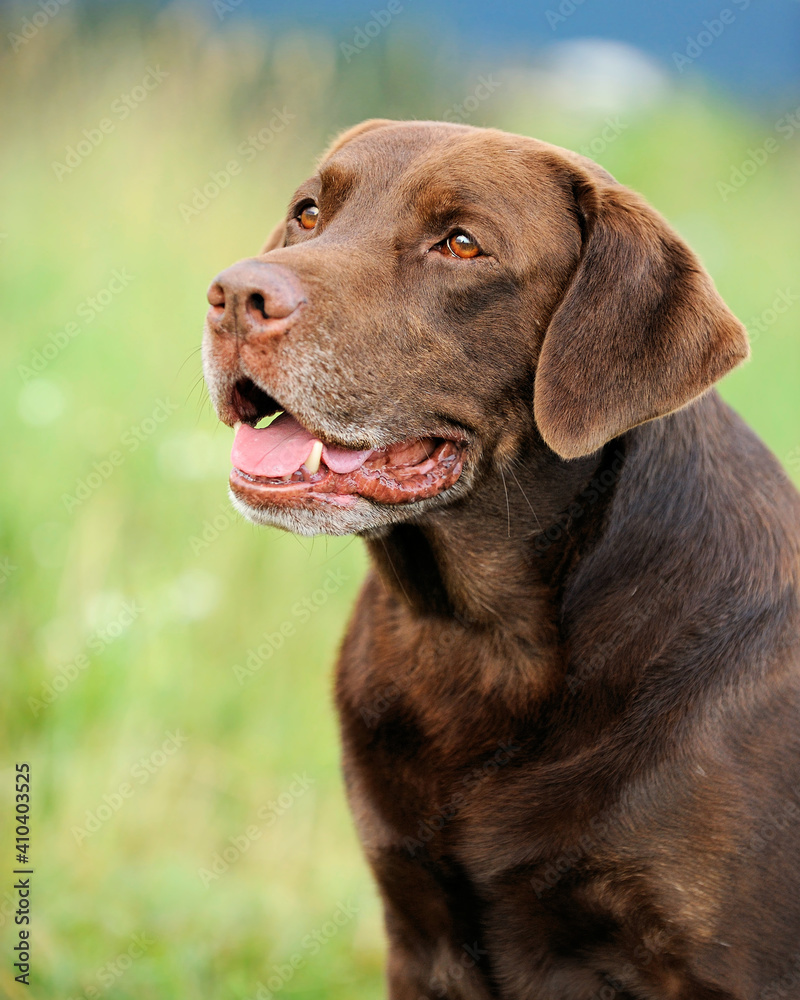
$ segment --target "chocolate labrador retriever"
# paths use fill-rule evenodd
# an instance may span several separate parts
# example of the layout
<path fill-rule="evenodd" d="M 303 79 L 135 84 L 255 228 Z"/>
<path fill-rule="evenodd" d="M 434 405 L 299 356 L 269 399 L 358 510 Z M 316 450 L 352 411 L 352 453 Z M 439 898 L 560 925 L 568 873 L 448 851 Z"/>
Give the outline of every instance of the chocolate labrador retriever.
<path fill-rule="evenodd" d="M 373 562 L 342 647 L 336 686 L 347 788 L 357 827 L 385 903 L 390 997 L 540 1000 L 800 998 L 800 616 L 798 609 L 800 499 L 776 460 L 711 387 L 748 355 L 745 331 L 723 302 L 696 256 L 644 200 L 580 155 L 529 138 L 462 125 L 374 120 L 355 127 L 333 142 L 316 174 L 300 186 L 261 253 L 224 270 L 210 286 L 203 363 L 219 418 L 236 428 L 230 484 L 234 505 L 251 520 L 301 533 L 361 534 Z"/>

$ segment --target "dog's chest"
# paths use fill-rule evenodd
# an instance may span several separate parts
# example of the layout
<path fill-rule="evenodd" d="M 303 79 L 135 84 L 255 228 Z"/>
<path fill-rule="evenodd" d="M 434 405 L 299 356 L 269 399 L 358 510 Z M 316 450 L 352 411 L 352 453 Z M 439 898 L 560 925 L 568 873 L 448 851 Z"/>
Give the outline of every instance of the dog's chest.
<path fill-rule="evenodd" d="M 618 817 L 600 812 L 583 825 L 565 813 L 562 822 L 553 821 L 544 789 L 516 770 L 525 748 L 514 734 L 465 767 L 432 773 L 424 759 L 411 755 L 393 763 L 377 754 L 368 770 L 348 760 L 346 768 L 351 803 L 359 834 L 388 908 L 431 955 L 429 994 L 486 1000 L 546 995 L 588 1000 L 599 995 L 664 997 L 691 995 L 712 937 L 713 908 L 702 892 L 701 873 L 694 873 L 664 848 L 662 870 L 654 872 L 636 833 L 620 839 Z M 677 969 L 668 957 L 678 946 L 687 960 Z M 508 992 L 496 992 L 497 981 L 515 983 Z M 680 917 L 674 921 L 664 918 L 664 910 Z M 435 993 L 437 983 L 449 991 Z"/>
<path fill-rule="evenodd" d="M 486 635 L 468 643 L 465 629 L 400 631 L 376 628 L 363 620 L 346 641 L 339 666 L 338 689 L 348 793 L 359 833 L 390 910 L 399 907 L 427 941 L 447 941 L 450 969 L 465 961 L 477 979 L 502 956 L 530 983 L 537 967 L 563 968 L 565 976 L 597 968 L 622 969 L 634 989 L 633 968 L 643 966 L 651 985 L 658 980 L 657 957 L 666 943 L 657 905 L 674 878 L 667 865 L 657 879 L 638 875 L 648 866 L 638 847 L 647 841 L 646 829 L 620 837 L 616 815 L 595 804 L 588 812 L 581 790 L 594 786 L 592 754 L 577 754 L 586 761 L 581 782 L 573 770 L 574 794 L 553 785 L 553 757 L 543 761 L 540 749 L 547 738 L 547 720 L 518 708 L 536 702 L 536 682 L 528 683 L 528 674 L 539 666 L 553 668 L 531 644 L 527 661 L 524 644 Z M 631 912 L 640 931 L 628 936 L 626 951 L 614 944 Z M 575 997 L 584 996 L 576 980 Z M 542 979 L 542 990 L 554 984 Z"/>
<path fill-rule="evenodd" d="M 537 790 L 534 772 L 538 741 L 545 737 L 547 725 L 538 710 L 563 671 L 562 652 L 547 623 L 520 630 L 482 628 L 458 618 L 447 620 L 405 614 L 376 587 L 362 596 L 340 656 L 337 679 L 337 696 L 351 800 L 357 817 L 369 815 L 371 832 L 361 831 L 368 847 L 370 840 L 399 843 L 410 858 L 445 859 L 469 855 L 476 870 L 500 872 L 518 859 L 497 852 L 510 819 L 521 811 L 536 815 L 538 795 L 545 801 L 546 790 Z"/>

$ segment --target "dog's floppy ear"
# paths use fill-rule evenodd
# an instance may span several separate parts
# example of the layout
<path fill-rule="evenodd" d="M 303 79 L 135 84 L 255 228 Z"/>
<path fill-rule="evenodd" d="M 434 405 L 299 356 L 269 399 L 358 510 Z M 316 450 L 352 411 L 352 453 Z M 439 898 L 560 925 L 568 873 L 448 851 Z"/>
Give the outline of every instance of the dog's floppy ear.
<path fill-rule="evenodd" d="M 694 399 L 749 355 L 745 329 L 727 308 L 698 259 L 666 223 L 641 197 L 610 179 L 607 184 L 583 171 L 573 174 L 572 185 L 583 228 L 582 256 L 567 290 L 546 329 L 535 375 L 534 414 L 542 438 L 556 453 L 568 459 L 590 454 L 614 437 L 639 424 L 677 410 Z"/>

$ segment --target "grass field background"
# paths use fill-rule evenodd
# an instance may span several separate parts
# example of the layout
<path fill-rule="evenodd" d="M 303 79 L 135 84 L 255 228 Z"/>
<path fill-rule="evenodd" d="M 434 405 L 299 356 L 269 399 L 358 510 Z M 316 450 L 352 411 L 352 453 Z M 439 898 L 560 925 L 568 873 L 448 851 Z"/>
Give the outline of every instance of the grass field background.
<path fill-rule="evenodd" d="M 762 116 L 736 108 L 700 81 L 665 84 L 653 99 L 622 107 L 559 101 L 531 69 L 467 57 L 430 23 L 402 17 L 349 62 L 336 39 L 304 26 L 278 36 L 237 11 L 220 26 L 210 7 L 84 9 L 65 8 L 0 64 L 0 249 L 3 463 L 0 515 L 2 638 L 0 993 L 11 998 L 249 998 L 271 996 L 365 1000 L 382 996 L 383 941 L 379 907 L 344 804 L 330 688 L 332 661 L 366 562 L 358 540 L 302 540 L 239 521 L 225 499 L 231 431 L 218 425 L 200 382 L 199 345 L 209 279 L 231 261 L 254 253 L 334 132 L 367 116 L 440 118 L 471 95 L 487 73 L 499 84 L 466 119 L 589 150 L 619 179 L 642 192 L 700 252 L 726 300 L 754 333 L 752 361 L 725 381 L 723 392 L 795 473 L 800 465 L 800 236 L 800 137 L 783 119 L 796 105 Z M 11 963 L 12 774 L 15 761 L 30 761 L 33 787 L 32 986 L 17 985 Z M 192 197 L 233 162 L 240 168 L 194 213 Z M 770 138 L 774 148 L 738 188 L 730 179 Z M 17 31 L 27 8 L 4 8 L 0 36 Z M 86 138 L 102 137 L 76 165 L 68 150 Z M 251 157 L 241 146 L 270 127 Z"/>

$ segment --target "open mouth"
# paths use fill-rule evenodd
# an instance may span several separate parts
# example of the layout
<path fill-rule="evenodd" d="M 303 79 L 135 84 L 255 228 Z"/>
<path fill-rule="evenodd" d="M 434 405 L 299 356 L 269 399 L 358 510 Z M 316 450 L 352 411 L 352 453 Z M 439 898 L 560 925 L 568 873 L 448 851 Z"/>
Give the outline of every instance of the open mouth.
<path fill-rule="evenodd" d="M 382 504 L 404 504 L 436 496 L 454 484 L 462 472 L 465 444 L 462 440 L 428 437 L 399 442 L 380 449 L 359 450 L 344 448 L 316 437 L 287 412 L 283 412 L 266 427 L 259 428 L 238 422 L 231 457 L 233 467 L 230 478 L 231 489 L 249 504 L 258 507 L 314 500 L 342 506 L 352 505 L 359 496 Z"/>

